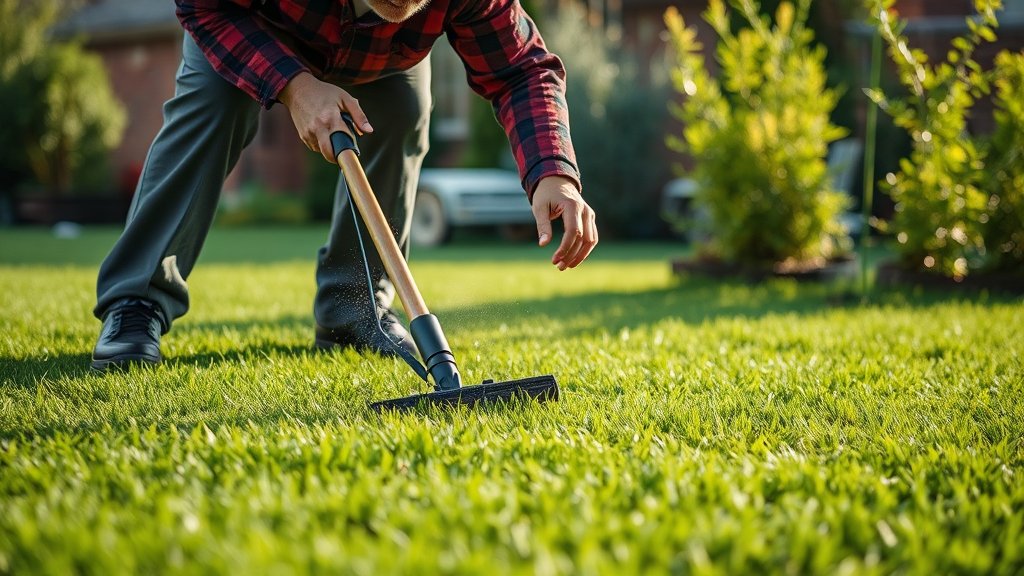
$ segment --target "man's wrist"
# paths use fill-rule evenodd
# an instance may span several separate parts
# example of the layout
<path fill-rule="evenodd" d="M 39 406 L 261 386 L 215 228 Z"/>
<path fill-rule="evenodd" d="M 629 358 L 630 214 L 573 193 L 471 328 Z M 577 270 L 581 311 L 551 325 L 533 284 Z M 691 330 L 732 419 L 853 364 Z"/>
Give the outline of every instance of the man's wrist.
<path fill-rule="evenodd" d="M 535 191 L 540 189 L 542 186 L 546 187 L 550 186 L 555 187 L 559 187 L 565 185 L 569 186 L 578 191 L 578 186 L 575 180 L 567 176 L 559 174 L 551 174 L 553 175 L 544 176 L 539 180 Z"/>
<path fill-rule="evenodd" d="M 303 71 L 288 81 L 288 82 L 280 92 L 278 100 L 287 107 L 291 107 L 292 103 L 297 96 L 310 81 L 315 79 L 309 72 Z"/>
<path fill-rule="evenodd" d="M 548 177 L 557 176 L 564 177 L 571 181 L 578 192 L 582 193 L 582 188 L 578 169 L 575 164 L 567 159 L 559 157 L 550 157 L 537 162 L 529 171 L 524 179 L 524 187 L 528 194 L 528 198 L 532 199 L 533 194 L 536 190 L 541 180 Z"/>

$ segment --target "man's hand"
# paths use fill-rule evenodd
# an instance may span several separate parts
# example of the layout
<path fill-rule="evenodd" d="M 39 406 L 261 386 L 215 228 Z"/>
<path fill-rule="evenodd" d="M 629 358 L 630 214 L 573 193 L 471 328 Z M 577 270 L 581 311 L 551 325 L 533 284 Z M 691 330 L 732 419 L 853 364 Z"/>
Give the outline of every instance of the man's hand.
<path fill-rule="evenodd" d="M 541 180 L 534 192 L 532 208 L 537 224 L 540 246 L 546 246 L 552 238 L 552 230 L 551 221 L 561 217 L 564 227 L 564 235 L 558 249 L 553 253 L 552 262 L 560 271 L 577 266 L 585 260 L 598 242 L 598 233 L 595 221 L 595 213 L 583 199 L 572 180 L 561 176 L 549 176 Z"/>
<path fill-rule="evenodd" d="M 288 108 L 299 136 L 309 149 L 321 153 L 325 159 L 332 163 L 336 163 L 329 136 L 337 130 L 349 131 L 341 117 L 341 112 L 346 111 L 350 113 L 360 134 L 374 131 L 359 105 L 358 100 L 342 89 L 334 85 L 320 81 L 306 71 L 291 79 L 279 95 L 279 100 Z"/>

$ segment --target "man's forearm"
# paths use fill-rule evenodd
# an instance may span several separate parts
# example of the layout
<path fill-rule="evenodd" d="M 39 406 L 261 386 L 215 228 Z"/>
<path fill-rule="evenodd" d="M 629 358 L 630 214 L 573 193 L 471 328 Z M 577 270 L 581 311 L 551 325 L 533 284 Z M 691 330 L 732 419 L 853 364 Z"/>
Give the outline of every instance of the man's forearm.
<path fill-rule="evenodd" d="M 176 13 L 183 27 L 193 38 L 217 73 L 267 108 L 277 101 L 280 93 L 292 78 L 308 69 L 291 49 L 276 40 L 265 24 L 255 16 L 251 6 L 253 0 L 176 0 Z"/>

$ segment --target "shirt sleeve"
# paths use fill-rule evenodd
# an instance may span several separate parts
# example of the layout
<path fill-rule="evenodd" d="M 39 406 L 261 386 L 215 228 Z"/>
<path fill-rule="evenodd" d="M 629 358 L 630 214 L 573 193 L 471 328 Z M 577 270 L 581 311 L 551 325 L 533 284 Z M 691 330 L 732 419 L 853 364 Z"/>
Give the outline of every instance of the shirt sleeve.
<path fill-rule="evenodd" d="M 567 106 L 565 96 L 565 70 L 559 58 L 547 50 L 535 24 L 522 8 L 518 0 L 465 0 L 453 16 L 447 32 L 451 44 L 463 61 L 472 89 L 491 102 L 497 117 L 506 131 L 526 191 L 531 199 L 538 182 L 545 176 L 559 175 L 568 177 L 582 190 L 580 176 L 570 136 Z"/>
<path fill-rule="evenodd" d="M 175 0 L 177 15 L 183 27 L 193 38 L 217 73 L 242 90 L 266 108 L 270 108 L 275 103 L 280 92 L 290 80 L 307 68 L 294 52 L 276 39 L 262 20 L 255 15 L 254 3 L 258 4 L 260 0 Z"/>

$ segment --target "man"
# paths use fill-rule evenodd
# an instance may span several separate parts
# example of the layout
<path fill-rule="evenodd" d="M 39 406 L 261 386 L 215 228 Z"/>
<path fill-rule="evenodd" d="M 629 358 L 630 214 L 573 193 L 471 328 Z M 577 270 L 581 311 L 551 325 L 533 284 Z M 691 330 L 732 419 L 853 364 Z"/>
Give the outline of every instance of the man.
<path fill-rule="evenodd" d="M 334 163 L 329 134 L 346 129 L 340 114 L 347 110 L 355 120 L 368 178 L 406 256 L 413 201 L 420 167 L 428 145 L 430 50 L 435 40 L 444 33 L 464 62 L 471 87 L 491 102 L 510 139 L 524 187 L 531 200 L 541 247 L 552 241 L 551 220 L 561 218 L 565 233 L 551 260 L 561 270 L 578 266 L 599 240 L 592 210 L 581 197 L 579 174 L 570 140 L 561 61 L 547 50 L 533 23 L 515 0 L 176 0 L 178 16 L 186 32 L 174 96 L 164 106 L 164 125 L 151 146 L 123 233 L 98 272 L 96 316 L 104 322 L 91 364 L 97 371 L 134 362 L 159 363 L 159 339 L 189 307 L 187 280 L 210 227 L 225 178 L 256 131 L 260 106 L 286 105 L 302 142 Z M 349 215 L 344 178 L 338 184 L 332 225 L 326 245 L 320 248 L 316 272 L 315 345 L 324 348 L 342 346 L 396 355 L 395 345 L 416 351 L 391 310 L 394 292 L 375 253 L 369 257 L 376 292 L 371 303 L 354 223 Z"/>

